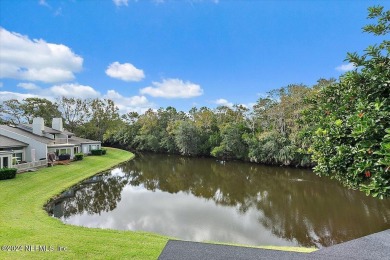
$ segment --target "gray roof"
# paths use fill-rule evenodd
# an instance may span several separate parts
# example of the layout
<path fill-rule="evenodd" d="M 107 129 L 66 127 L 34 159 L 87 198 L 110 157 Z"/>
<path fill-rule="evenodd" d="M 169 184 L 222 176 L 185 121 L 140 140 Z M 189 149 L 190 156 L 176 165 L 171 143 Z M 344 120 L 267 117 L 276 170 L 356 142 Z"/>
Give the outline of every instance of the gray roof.
<path fill-rule="evenodd" d="M 72 133 L 64 129 L 65 130 L 61 131 L 45 126 L 44 127 L 43 133 L 44 131 L 44 133 L 55 134 L 61 134 L 70 135 L 74 135 L 74 133 Z M 22 127 L 27 128 L 32 131 L 33 125 L 31 124 L 22 124 L 21 123 Z"/>
<path fill-rule="evenodd" d="M 44 128 L 43 132 L 49 133 L 52 134 L 61 134 L 62 132 L 58 130 L 56 130 L 52 128 L 44 126 Z"/>
<path fill-rule="evenodd" d="M 25 147 L 29 145 L 25 143 L 8 137 L 1 135 L 0 136 L 0 148 L 4 148 L 19 147 Z"/>
<path fill-rule="evenodd" d="M 42 143 L 48 144 L 52 142 L 53 140 L 46 137 L 37 135 L 30 132 L 17 127 L 12 127 L 5 125 L 0 125 L 0 129 L 3 129 L 20 135 L 33 139 Z"/>
<path fill-rule="evenodd" d="M 98 144 L 102 143 L 100 141 L 96 141 L 87 139 L 74 136 L 73 136 L 67 140 L 69 141 L 67 142 L 74 144 L 86 144 L 90 143 L 93 144 Z"/>
<path fill-rule="evenodd" d="M 0 125 L 0 129 L 2 129 L 7 130 L 16 134 L 22 135 L 48 145 L 55 146 L 57 145 L 53 143 L 55 140 L 48 138 L 44 136 L 40 136 L 32 133 L 32 132 L 27 130 L 28 126 L 29 125 L 23 125 L 24 129 L 17 127 L 13 127 L 5 125 Z M 74 136 L 72 136 L 72 137 L 68 139 L 68 143 L 71 144 L 75 145 L 86 144 L 100 144 L 101 142 L 78 137 Z M 58 144 L 58 146 L 61 146 L 65 144 L 63 144 Z"/>

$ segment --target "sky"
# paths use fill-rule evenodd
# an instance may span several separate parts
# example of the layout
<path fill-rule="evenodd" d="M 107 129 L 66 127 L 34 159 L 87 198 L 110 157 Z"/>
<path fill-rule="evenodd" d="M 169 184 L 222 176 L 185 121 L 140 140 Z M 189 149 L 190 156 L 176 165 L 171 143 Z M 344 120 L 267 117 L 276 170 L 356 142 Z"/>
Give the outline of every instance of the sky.
<path fill-rule="evenodd" d="M 155 109 L 162 107 L 173 106 L 180 110 L 187 111 L 193 107 L 243 104 L 249 107 L 271 90 L 294 84 L 314 85 L 320 78 L 336 78 L 354 67 L 345 60 L 347 52 L 357 52 L 361 54 L 368 46 L 379 42 L 378 38 L 362 32 L 362 27 L 370 22 L 367 18 L 367 7 L 380 4 L 389 10 L 389 1 L 340 0 L 292 1 L 196 0 L 44 0 L 0 0 L 0 102 L 13 98 L 21 100 L 28 97 L 42 97 L 53 101 L 60 96 L 83 98 L 108 98 L 114 100 L 121 113 L 136 111 L 141 113 L 150 108 Z"/>

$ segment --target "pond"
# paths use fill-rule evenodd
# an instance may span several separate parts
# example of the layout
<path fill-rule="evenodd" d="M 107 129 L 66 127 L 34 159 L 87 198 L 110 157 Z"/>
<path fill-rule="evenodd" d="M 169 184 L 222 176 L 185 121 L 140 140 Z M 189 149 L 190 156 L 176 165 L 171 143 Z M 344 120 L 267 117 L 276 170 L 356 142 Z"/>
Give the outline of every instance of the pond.
<path fill-rule="evenodd" d="M 346 189 L 333 180 L 318 177 L 310 170 L 290 168 L 272 167 L 240 162 L 224 162 L 209 158 L 191 158 L 169 155 L 146 154 L 142 155 L 105 173 L 93 177 L 71 188 L 47 205 L 48 213 L 68 224 L 90 227 L 153 232 L 185 240 L 222 242 L 253 245 L 300 246 L 321 248 L 354 239 L 390 228 L 390 200 L 382 200 L 366 197 L 363 193 Z"/>

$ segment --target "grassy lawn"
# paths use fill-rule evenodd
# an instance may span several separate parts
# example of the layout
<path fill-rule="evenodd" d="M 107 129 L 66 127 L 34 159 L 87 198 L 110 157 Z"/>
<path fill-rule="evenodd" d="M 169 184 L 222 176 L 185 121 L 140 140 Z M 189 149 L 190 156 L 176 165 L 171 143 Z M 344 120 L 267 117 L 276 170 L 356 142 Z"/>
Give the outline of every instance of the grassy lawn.
<path fill-rule="evenodd" d="M 134 154 L 121 150 L 109 148 L 106 156 L 87 156 L 83 161 L 73 162 L 69 165 L 60 165 L 50 168 L 42 168 L 36 172 L 19 174 L 12 180 L 0 181 L 0 246 L 22 246 L 21 250 L 14 248 L 12 252 L 0 250 L 0 259 L 100 259 L 157 259 L 168 240 L 167 237 L 144 232 L 121 231 L 102 229 L 78 227 L 64 224 L 59 220 L 48 216 L 43 206 L 48 200 L 62 191 L 86 178 L 132 158 Z M 312 251 L 304 248 L 264 247 L 270 249 L 288 250 L 305 252 Z M 38 246 L 46 246 L 47 250 L 54 251 L 38 251 Z M 58 250 L 58 246 L 65 247 L 65 251 Z M 32 250 L 36 247 L 36 251 L 27 251 L 26 247 Z"/>
<path fill-rule="evenodd" d="M 104 156 L 87 156 L 83 161 L 73 162 L 69 165 L 60 165 L 50 168 L 43 168 L 33 173 L 18 174 L 15 179 L 0 181 L 0 246 L 23 246 L 23 251 L 11 252 L 0 251 L 0 259 L 51 259 L 55 258 L 62 259 L 121 259 L 125 258 L 144 259 L 156 259 L 169 238 L 144 232 L 132 232 L 87 228 L 65 225 L 59 220 L 48 216 L 43 207 L 46 201 L 72 185 L 77 183 L 86 178 L 132 158 L 133 154 L 120 150 L 108 148 L 108 153 Z M 55 247 L 53 252 L 25 251 L 25 245 Z M 66 251 L 57 251 L 58 246 L 66 247 Z"/>

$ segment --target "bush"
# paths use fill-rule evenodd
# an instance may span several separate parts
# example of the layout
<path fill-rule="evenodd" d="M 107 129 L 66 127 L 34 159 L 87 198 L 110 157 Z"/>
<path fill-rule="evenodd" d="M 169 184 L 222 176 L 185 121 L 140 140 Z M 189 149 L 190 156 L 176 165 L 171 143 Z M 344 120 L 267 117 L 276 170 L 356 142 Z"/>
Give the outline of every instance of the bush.
<path fill-rule="evenodd" d="M 70 160 L 70 154 L 64 154 L 57 156 L 59 157 L 59 161 Z"/>
<path fill-rule="evenodd" d="M 3 168 L 1 169 L 0 170 L 0 180 L 11 179 L 15 178 L 17 170 L 16 168 Z"/>
<path fill-rule="evenodd" d="M 368 47 L 362 57 L 355 53 L 349 53 L 347 59 L 355 68 L 341 76 L 339 82 L 327 86 L 320 89 L 315 97 L 310 100 L 313 108 L 308 113 L 308 120 L 314 123 L 312 144 L 311 148 L 313 156 L 313 161 L 317 163 L 313 171 L 320 175 L 331 176 L 339 181 L 345 186 L 364 191 L 368 195 L 381 198 L 390 197 L 390 177 L 389 173 L 390 167 L 390 104 L 389 77 L 390 73 L 389 58 L 390 51 L 388 41 L 384 41 L 380 44 Z M 390 31 L 390 21 L 388 17 L 389 11 L 383 11 L 383 7 L 370 7 L 369 12 L 369 18 L 378 18 L 378 25 L 369 25 L 364 27 L 364 31 L 379 35 L 387 35 Z"/>
<path fill-rule="evenodd" d="M 103 150 L 101 149 L 94 149 L 96 150 L 91 150 L 91 155 L 103 155 Z"/>
<path fill-rule="evenodd" d="M 102 155 L 106 155 L 107 151 L 106 149 L 102 149 Z"/>
<path fill-rule="evenodd" d="M 77 161 L 83 160 L 84 154 L 82 153 L 76 153 L 74 156 L 74 160 Z"/>

